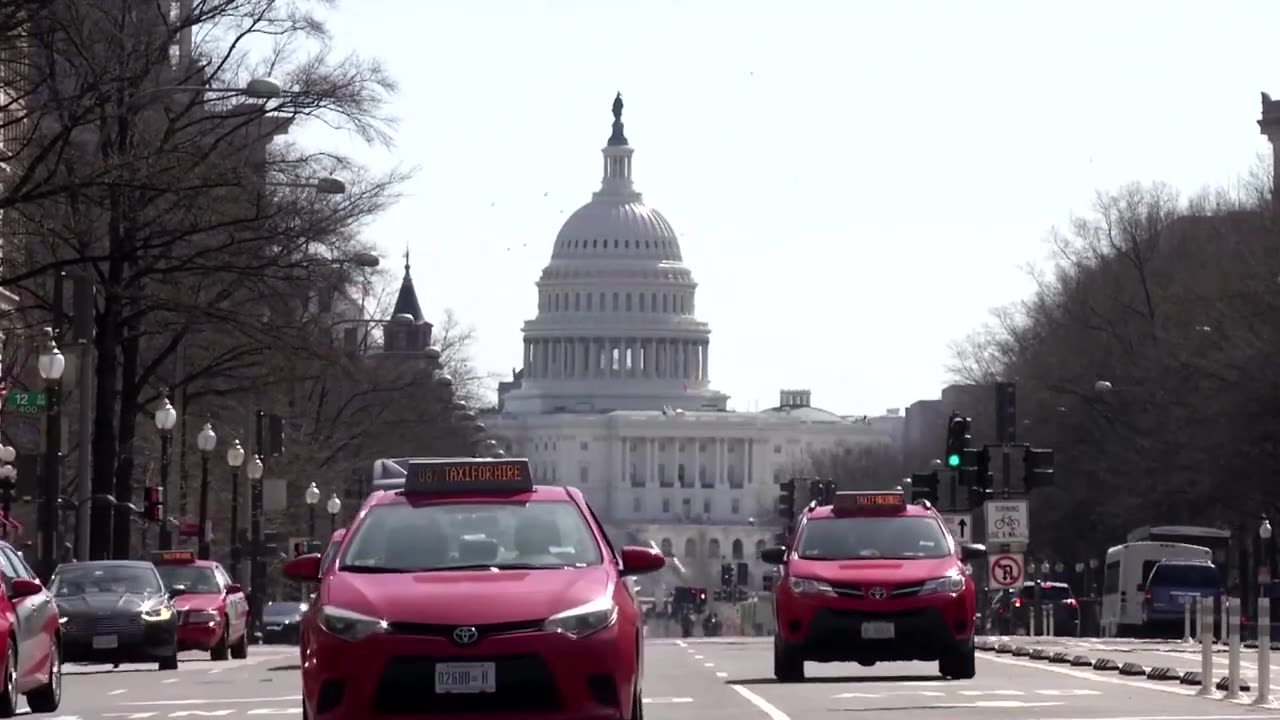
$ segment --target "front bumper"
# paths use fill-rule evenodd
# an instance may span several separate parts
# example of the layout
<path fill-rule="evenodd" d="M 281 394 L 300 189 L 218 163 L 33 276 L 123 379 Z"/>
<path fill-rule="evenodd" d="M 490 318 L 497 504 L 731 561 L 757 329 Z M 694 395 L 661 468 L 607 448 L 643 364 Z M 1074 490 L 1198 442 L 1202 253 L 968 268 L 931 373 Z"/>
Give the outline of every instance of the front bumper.
<path fill-rule="evenodd" d="M 936 661 L 953 648 L 971 643 L 974 632 L 973 600 L 961 593 L 888 601 L 793 597 L 779 619 L 779 636 L 785 647 L 806 659 L 819 662 L 880 661 Z M 863 623 L 893 623 L 893 638 L 867 640 L 863 635 Z"/>
<path fill-rule="evenodd" d="M 189 616 L 184 611 L 183 615 L 183 622 L 177 626 L 177 641 L 180 651 L 193 650 L 210 650 L 217 646 L 223 637 L 224 629 L 220 620 L 209 621 L 194 623 L 189 621 Z"/>
<path fill-rule="evenodd" d="M 615 624 L 580 640 L 556 633 L 533 631 L 483 636 L 472 646 L 460 647 L 445 637 L 422 634 L 378 634 L 353 643 L 339 639 L 317 628 L 309 628 L 302 650 L 303 695 L 309 717 L 319 720 L 364 720 L 373 716 L 384 719 L 489 714 L 506 717 L 532 715 L 552 720 L 615 720 L 630 712 L 631 700 L 639 675 L 635 628 L 625 629 Z M 436 693 L 435 664 L 443 662 L 493 662 L 495 692 L 469 693 Z"/>
<path fill-rule="evenodd" d="M 294 644 L 299 644 L 299 625 L 296 623 L 264 623 L 261 631 L 262 643 L 269 643 Z"/>
<path fill-rule="evenodd" d="M 159 622 L 144 622 L 138 614 L 101 616 L 63 616 L 61 649 L 66 662 L 112 663 L 149 662 L 173 656 L 177 653 L 177 626 L 174 620 Z"/>

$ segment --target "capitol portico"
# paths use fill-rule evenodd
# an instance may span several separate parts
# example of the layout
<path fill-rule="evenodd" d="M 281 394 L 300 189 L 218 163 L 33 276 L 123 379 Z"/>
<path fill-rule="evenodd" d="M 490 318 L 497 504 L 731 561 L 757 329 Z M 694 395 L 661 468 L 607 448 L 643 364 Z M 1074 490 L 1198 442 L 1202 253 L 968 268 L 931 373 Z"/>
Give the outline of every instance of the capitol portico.
<path fill-rule="evenodd" d="M 653 544 L 672 558 L 681 582 L 716 585 L 720 562 L 748 562 L 754 583 L 764 568 L 758 562 L 758 549 L 771 542 L 776 529 L 777 482 L 802 468 L 809 453 L 841 446 L 897 442 L 902 420 L 893 412 L 877 418 L 848 418 L 812 406 L 808 390 L 783 390 L 777 407 L 759 412 L 727 411 L 728 396 L 710 386 L 710 326 L 695 316 L 697 283 L 684 263 L 677 232 L 658 210 L 646 206 L 632 179 L 634 151 L 624 133 L 621 96 L 614 100 L 612 132 L 604 148 L 601 188 L 563 224 L 538 283 L 537 315 L 525 323 L 523 365 L 499 390 L 499 411 L 484 420 L 511 455 L 528 457 L 538 481 L 580 487 L 617 542 Z"/>

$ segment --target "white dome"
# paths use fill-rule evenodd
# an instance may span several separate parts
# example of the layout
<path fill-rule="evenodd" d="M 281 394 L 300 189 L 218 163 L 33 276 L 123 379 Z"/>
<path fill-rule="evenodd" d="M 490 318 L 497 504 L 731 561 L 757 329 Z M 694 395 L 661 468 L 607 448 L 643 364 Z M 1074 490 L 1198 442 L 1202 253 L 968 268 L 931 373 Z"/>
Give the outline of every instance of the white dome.
<path fill-rule="evenodd" d="M 628 197 L 597 197 L 571 214 L 558 233 L 552 259 L 606 257 L 610 259 L 626 257 L 656 261 L 681 262 L 682 258 L 677 235 L 671 224 L 658 210 L 646 206 L 641 200 Z"/>

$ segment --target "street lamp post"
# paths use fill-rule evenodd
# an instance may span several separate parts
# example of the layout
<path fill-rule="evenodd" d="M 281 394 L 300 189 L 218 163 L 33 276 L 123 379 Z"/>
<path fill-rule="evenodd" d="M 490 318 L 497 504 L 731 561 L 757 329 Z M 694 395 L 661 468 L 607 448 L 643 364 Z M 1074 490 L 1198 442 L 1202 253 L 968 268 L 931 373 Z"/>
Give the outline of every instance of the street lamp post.
<path fill-rule="evenodd" d="M 8 540 L 12 509 L 12 504 L 15 488 L 17 474 L 16 469 L 12 464 L 16 459 L 16 449 L 11 446 L 0 446 L 0 472 L 0 503 L 3 512 L 1 534 L 4 539 Z"/>
<path fill-rule="evenodd" d="M 307 488 L 304 493 L 305 502 L 308 508 L 308 518 L 309 524 L 308 537 L 313 540 L 316 539 L 316 507 L 321 497 L 321 492 L 313 481 Z"/>
<path fill-rule="evenodd" d="M 154 422 L 160 433 L 161 444 L 160 461 L 160 474 L 159 481 L 161 506 L 164 511 L 160 519 L 159 540 L 159 550 L 172 550 L 172 532 L 169 526 L 167 515 L 168 509 L 168 482 L 171 433 L 177 422 L 177 412 L 166 395 L 154 414 Z"/>
<path fill-rule="evenodd" d="M 239 537 L 239 473 L 245 459 L 245 452 L 238 439 L 233 441 L 226 454 L 226 459 L 231 475 L 231 508 L 230 531 L 232 577 L 239 583 L 240 577 L 240 560 L 241 553 Z"/>
<path fill-rule="evenodd" d="M 217 444 L 217 437 L 210 423 L 206 422 L 197 436 L 197 446 L 201 453 L 201 476 L 198 515 L 199 529 L 198 557 L 203 560 L 210 560 L 210 547 L 208 527 L 209 473 L 209 458 Z"/>
<path fill-rule="evenodd" d="M 259 569 L 262 551 L 261 522 L 261 495 L 262 479 L 265 469 L 260 453 L 255 453 L 245 469 L 250 483 L 250 585 L 249 592 L 252 628 L 255 633 L 260 626 L 262 589 L 260 585 L 264 582 L 263 573 Z M 258 442 L 256 447 L 261 448 L 262 443 Z"/>
<path fill-rule="evenodd" d="M 342 504 L 336 493 L 333 493 L 327 502 L 326 507 L 331 519 L 331 528 L 330 526 L 331 535 L 336 529 L 336 525 L 337 517 L 341 509 Z"/>
<path fill-rule="evenodd" d="M 60 381 L 65 369 L 65 358 L 57 346 L 52 328 L 46 330 L 46 342 L 38 359 L 38 371 L 45 383 L 48 396 L 46 420 L 46 445 L 44 474 L 39 516 L 40 534 L 40 556 L 45 566 L 45 579 L 49 577 L 56 565 L 57 549 L 57 505 L 61 484 L 61 421 L 60 406 L 61 394 Z"/>
<path fill-rule="evenodd" d="M 1258 694 L 1253 704 L 1266 705 L 1271 703 L 1270 682 L 1271 612 L 1270 588 L 1271 584 L 1270 565 L 1273 528 L 1268 519 L 1264 517 L 1258 531 L 1261 542 L 1259 546 L 1258 573 L 1259 586 L 1257 615 L 1258 667 L 1262 671 L 1258 673 Z"/>

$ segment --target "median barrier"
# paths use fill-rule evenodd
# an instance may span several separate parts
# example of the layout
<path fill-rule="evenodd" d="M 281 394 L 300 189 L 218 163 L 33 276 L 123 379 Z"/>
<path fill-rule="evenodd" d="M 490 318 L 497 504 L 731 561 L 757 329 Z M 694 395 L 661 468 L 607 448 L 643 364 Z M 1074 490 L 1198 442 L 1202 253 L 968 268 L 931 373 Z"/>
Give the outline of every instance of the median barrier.
<path fill-rule="evenodd" d="M 1070 663 L 1072 666 L 1081 667 L 1090 667 L 1093 665 L 1093 661 L 1089 657 L 1082 655 L 1077 655 L 1071 658 Z"/>
<path fill-rule="evenodd" d="M 1008 643 L 1001 643 L 996 645 L 995 651 L 999 654 L 1012 654 L 1014 651 L 1014 646 Z"/>
<path fill-rule="evenodd" d="M 1049 663 L 1062 664 L 1067 664 L 1071 662 L 1071 655 L 1065 652 L 1054 652 L 1049 659 Z"/>
<path fill-rule="evenodd" d="M 1100 671 L 1118 671 L 1120 668 L 1120 664 L 1116 661 L 1110 658 L 1098 658 L 1093 664 L 1093 669 Z"/>
<path fill-rule="evenodd" d="M 1119 667 L 1119 674 L 1127 676 L 1145 676 L 1147 671 L 1144 667 L 1136 663 L 1131 662 L 1127 662 Z"/>
<path fill-rule="evenodd" d="M 1018 645 L 1014 647 L 1012 655 L 1016 657 L 1028 657 L 1031 653 L 1031 649 L 1025 646 Z"/>
<path fill-rule="evenodd" d="M 1200 686 L 1202 683 L 1201 673 L 1197 671 L 1188 671 L 1181 674 L 1180 683 L 1184 685 L 1195 686 Z"/>
<path fill-rule="evenodd" d="M 1174 668 L 1166 666 L 1160 666 L 1156 667 L 1152 667 L 1146 674 L 1147 679 L 1162 681 L 1173 681 L 1181 679 L 1181 673 Z"/>
<path fill-rule="evenodd" d="M 1043 648 L 1039 647 L 1032 649 L 1029 658 L 1036 660 L 1046 660 L 1050 659 L 1051 655 L 1048 651 Z"/>

